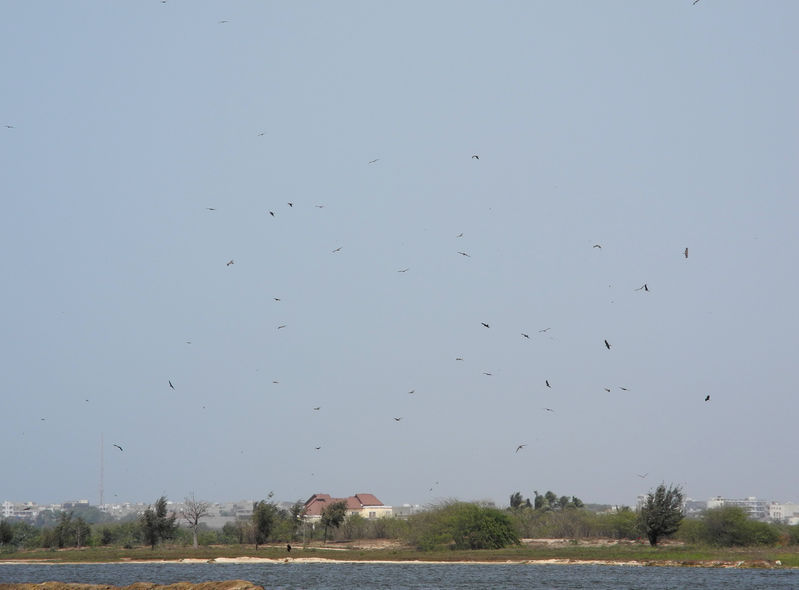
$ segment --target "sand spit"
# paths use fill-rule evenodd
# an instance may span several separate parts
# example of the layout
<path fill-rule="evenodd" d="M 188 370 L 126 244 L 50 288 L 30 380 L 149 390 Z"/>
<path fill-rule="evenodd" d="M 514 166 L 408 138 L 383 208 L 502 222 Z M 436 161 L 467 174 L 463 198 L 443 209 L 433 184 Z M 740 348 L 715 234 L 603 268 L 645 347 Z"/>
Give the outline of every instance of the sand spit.
<path fill-rule="evenodd" d="M 0 584 L 0 590 L 264 590 L 263 587 L 244 580 L 230 580 L 226 581 L 196 583 L 182 582 L 164 585 L 143 582 L 139 582 L 126 586 L 101 585 L 74 583 L 51 582 L 39 583 Z"/>

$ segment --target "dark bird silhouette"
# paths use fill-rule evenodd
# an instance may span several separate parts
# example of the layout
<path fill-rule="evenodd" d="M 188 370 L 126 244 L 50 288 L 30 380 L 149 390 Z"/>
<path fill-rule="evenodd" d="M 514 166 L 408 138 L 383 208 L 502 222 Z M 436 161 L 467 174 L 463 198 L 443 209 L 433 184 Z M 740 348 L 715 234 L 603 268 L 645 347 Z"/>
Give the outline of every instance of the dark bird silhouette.
<path fill-rule="evenodd" d="M 479 156 L 475 154 L 476 155 L 472 155 L 472 159 L 476 159 L 479 160 Z"/>
<path fill-rule="evenodd" d="M 117 448 L 121 451 L 123 451 L 123 449 L 120 445 L 116 444 L 111 445 Z"/>
<path fill-rule="evenodd" d="M 463 361 L 463 357 L 456 357 L 455 360 L 458 361 Z"/>
<path fill-rule="evenodd" d="M 320 209 L 325 207 L 325 205 L 322 205 L 318 204 L 314 206 L 317 208 L 321 208 Z"/>
<path fill-rule="evenodd" d="M 648 286 L 645 282 L 642 286 L 634 290 L 637 291 L 643 290 L 647 292 L 649 291 Z"/>
<path fill-rule="evenodd" d="M 548 328 L 544 329 L 538 330 L 539 333 L 544 333 L 550 330 L 552 328 Z"/>
<path fill-rule="evenodd" d="M 700 0 L 694 0 L 692 4 L 692 5 L 696 5 L 699 1 Z"/>
<path fill-rule="evenodd" d="M 171 380 L 168 380 L 169 387 L 174 390 L 175 390 L 175 388 L 172 383 Z"/>
<path fill-rule="evenodd" d="M 704 401 L 710 401 L 710 395 L 708 395 L 706 396 Z"/>
<path fill-rule="evenodd" d="M 396 272 L 403 273 L 404 273 L 408 271 L 409 269 L 409 267 L 407 267 L 403 269 L 400 269 Z"/>
<path fill-rule="evenodd" d="M 315 411 L 319 411 L 320 409 L 320 407 L 314 407 L 313 410 Z"/>
<path fill-rule="evenodd" d="M 460 233 L 455 237 L 459 238 L 463 237 L 464 233 L 462 232 Z"/>
<path fill-rule="evenodd" d="M 522 336 L 528 339 L 531 337 L 529 335 L 525 333 L 521 333 Z"/>
<path fill-rule="evenodd" d="M 686 247 L 684 251 L 684 256 L 687 260 L 688 256 L 688 248 Z"/>
<path fill-rule="evenodd" d="M 8 129 L 12 129 L 16 128 L 14 126 L 9 124 L 5 124 L 4 127 Z"/>
<path fill-rule="evenodd" d="M 545 408 L 547 407 L 543 408 L 545 410 L 549 412 L 554 412 L 554 410 L 550 408 Z"/>
<path fill-rule="evenodd" d="M 275 329 L 279 330 L 282 329 L 286 327 L 286 325 L 280 325 Z"/>
<path fill-rule="evenodd" d="M 640 478 L 646 478 L 648 476 L 648 472 L 644 474 L 635 474 Z"/>
<path fill-rule="evenodd" d="M 551 386 L 548 380 L 545 380 L 545 383 L 547 387 L 551 388 Z"/>
<path fill-rule="evenodd" d="M 342 247 L 337 247 L 336 249 L 332 250 L 332 253 L 336 253 L 342 250 Z"/>
<path fill-rule="evenodd" d="M 602 246 L 599 244 L 595 244 L 594 243 L 593 248 L 597 248 L 602 249 Z"/>
<path fill-rule="evenodd" d="M 275 384 L 279 384 L 279 381 L 275 380 L 273 380 L 272 383 Z"/>
<path fill-rule="evenodd" d="M 317 446 L 316 445 L 315 450 L 320 450 L 321 448 L 321 446 Z"/>
<path fill-rule="evenodd" d="M 628 388 L 619 386 L 619 389 L 624 391 L 628 391 Z"/>
<path fill-rule="evenodd" d="M 482 325 L 486 328 L 490 328 L 489 324 L 484 322 L 481 322 L 481 326 Z"/>
<path fill-rule="evenodd" d="M 222 20 L 218 21 L 218 24 L 224 24 L 230 22 L 227 20 Z"/>
<path fill-rule="evenodd" d="M 492 373 L 488 372 L 483 372 L 484 375 L 488 376 L 492 376 Z"/>
<path fill-rule="evenodd" d="M 226 264 L 226 266 L 229 266 L 234 264 L 234 260 L 230 259 L 232 260 L 229 260 Z"/>
<path fill-rule="evenodd" d="M 276 297 L 273 297 L 274 300 L 278 302 L 282 300 L 281 299 Z"/>
<path fill-rule="evenodd" d="M 524 444 L 521 444 L 516 447 L 515 453 L 518 453 L 518 451 L 526 447 L 528 445 Z"/>
<path fill-rule="evenodd" d="M 402 420 L 402 417 L 394 417 L 393 420 L 398 422 Z"/>
<path fill-rule="evenodd" d="M 291 202 L 289 202 L 287 203 L 289 207 L 293 207 L 293 203 Z"/>
<path fill-rule="evenodd" d="M 210 207 L 205 208 L 210 211 L 214 211 L 217 209 Z"/>
<path fill-rule="evenodd" d="M 274 218 L 275 215 L 273 211 L 269 211 L 270 216 L 273 216 Z"/>
<path fill-rule="evenodd" d="M 604 343 L 607 349 L 610 349 L 611 347 L 611 346 L 606 339 L 605 341 L 604 339 Z"/>
<path fill-rule="evenodd" d="M 604 389 L 606 392 L 610 392 L 611 390 L 611 389 L 606 387 Z"/>
<path fill-rule="evenodd" d="M 372 160 L 367 163 L 370 164 L 378 162 L 381 159 L 379 158 Z"/>
<path fill-rule="evenodd" d="M 458 254 L 459 254 L 466 257 L 470 257 L 470 255 L 469 254 L 465 252 L 459 251 Z"/>
<path fill-rule="evenodd" d="M 258 135 L 258 137 L 264 136 L 265 134 L 265 132 L 259 132 Z"/>
<path fill-rule="evenodd" d="M 288 542 L 286 546 L 287 552 L 291 552 L 292 547 L 291 546 Z"/>
<path fill-rule="evenodd" d="M 22 510 L 25 511 L 31 510 L 32 507 L 29 506 L 27 507 L 26 507 Z"/>

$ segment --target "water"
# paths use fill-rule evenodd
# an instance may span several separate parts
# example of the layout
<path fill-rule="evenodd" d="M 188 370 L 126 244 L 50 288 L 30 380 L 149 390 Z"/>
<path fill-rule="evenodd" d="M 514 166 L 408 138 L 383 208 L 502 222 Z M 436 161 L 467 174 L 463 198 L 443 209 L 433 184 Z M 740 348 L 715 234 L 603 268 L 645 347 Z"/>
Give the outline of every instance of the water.
<path fill-rule="evenodd" d="M 799 590 L 799 570 L 765 570 L 577 565 L 493 564 L 413 564 L 313 563 L 208 564 L 162 563 L 64 564 L 0 564 L 0 582 L 11 583 L 20 582 L 37 583 L 52 581 L 126 585 L 141 581 L 164 584 L 182 581 L 198 582 L 240 579 L 251 581 L 267 589 L 296 590 L 316 589 L 323 590 L 343 588 L 417 590 L 447 589 L 490 590 L 510 589 L 549 590 L 553 589 L 628 590 Z"/>

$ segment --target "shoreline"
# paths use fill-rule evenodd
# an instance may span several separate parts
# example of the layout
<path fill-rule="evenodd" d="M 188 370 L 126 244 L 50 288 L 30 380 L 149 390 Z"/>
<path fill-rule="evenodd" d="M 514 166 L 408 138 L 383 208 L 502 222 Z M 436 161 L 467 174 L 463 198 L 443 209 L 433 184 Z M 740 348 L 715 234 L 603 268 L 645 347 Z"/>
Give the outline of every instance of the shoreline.
<path fill-rule="evenodd" d="M 591 565 L 641 567 L 689 567 L 727 569 L 782 569 L 791 570 L 799 568 L 784 566 L 778 562 L 769 562 L 764 560 L 750 561 L 721 561 L 717 560 L 703 561 L 649 560 L 603 560 L 559 558 L 501 560 L 344 560 L 316 557 L 278 558 L 244 557 L 222 557 L 209 559 L 191 558 L 168 560 L 161 559 L 85 562 L 87 561 L 56 561 L 35 559 L 27 560 L 0 560 L 0 567 L 5 564 L 12 565 L 63 565 L 146 564 L 150 563 L 169 564 L 288 564 L 292 563 L 307 564 L 339 564 L 343 565 L 364 564 L 457 565 Z"/>

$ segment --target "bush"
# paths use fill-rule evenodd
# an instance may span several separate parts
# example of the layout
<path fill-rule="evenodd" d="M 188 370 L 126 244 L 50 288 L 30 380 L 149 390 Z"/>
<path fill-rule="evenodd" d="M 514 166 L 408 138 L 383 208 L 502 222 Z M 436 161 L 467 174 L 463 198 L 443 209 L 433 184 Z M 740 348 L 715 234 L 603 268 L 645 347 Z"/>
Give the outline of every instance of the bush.
<path fill-rule="evenodd" d="M 431 550 L 448 548 L 457 549 L 497 549 L 512 544 L 518 544 L 519 540 L 509 517 L 506 513 L 498 509 L 465 502 L 452 502 L 411 517 L 408 522 L 408 540 L 422 550 Z"/>
<path fill-rule="evenodd" d="M 774 525 L 749 519 L 744 511 L 737 507 L 721 507 L 712 509 L 706 511 L 701 521 L 704 528 L 701 536 L 706 543 L 717 546 L 775 545 L 780 539 L 780 528 Z"/>

